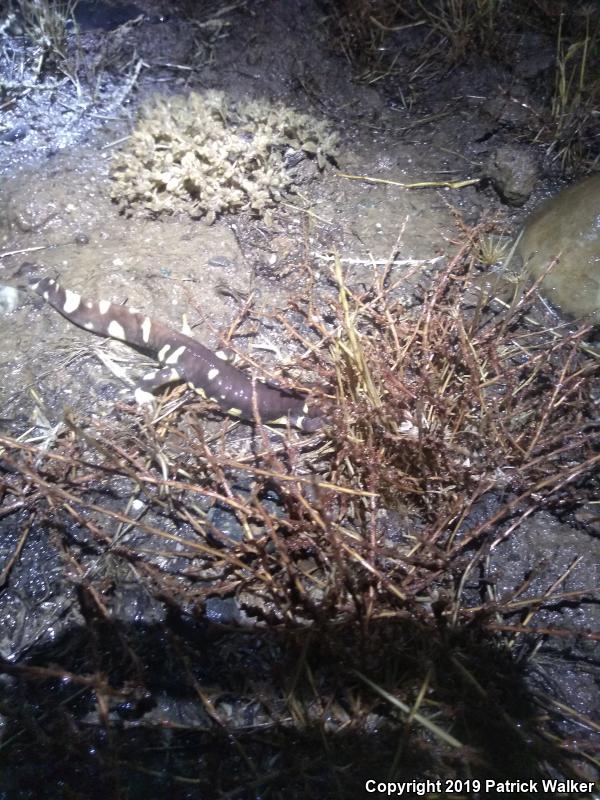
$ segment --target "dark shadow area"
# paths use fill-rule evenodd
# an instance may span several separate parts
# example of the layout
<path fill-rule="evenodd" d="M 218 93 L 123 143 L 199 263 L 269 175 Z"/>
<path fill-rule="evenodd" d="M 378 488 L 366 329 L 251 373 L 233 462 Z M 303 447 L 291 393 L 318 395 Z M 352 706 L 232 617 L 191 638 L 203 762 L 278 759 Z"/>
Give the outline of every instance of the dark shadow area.
<path fill-rule="evenodd" d="M 1 706 L 5 721 L 2 740 L 2 797 L 18 800 L 29 798 L 137 798 L 167 796 L 171 798 L 287 797 L 347 798 L 365 796 L 365 781 L 407 781 L 439 778 L 542 780 L 541 764 L 551 764 L 569 775 L 569 755 L 539 735 L 540 709 L 527 692 L 519 667 L 508 652 L 472 627 L 451 633 L 412 622 L 346 624 L 319 631 L 239 632 L 192 620 L 172 611 L 164 625 L 131 627 L 96 619 L 48 647 L 34 648 L 25 664 L 2 664 Z M 366 684 L 364 678 L 409 704 L 426 684 L 419 712 L 451 737 L 448 742 L 399 711 Z"/>
<path fill-rule="evenodd" d="M 554 796 L 543 781 L 599 777 L 599 432 L 598 271 L 600 3 L 539 0 L 184 0 L 15 0 L 0 4 L 0 717 L 0 800 L 337 800 L 384 796 L 365 782 L 398 782 L 405 798 L 519 797 L 517 790 L 488 791 L 484 781 L 532 782 L 527 798 Z M 265 429 L 268 407 L 239 424 L 193 393 L 226 369 L 212 360 L 196 383 L 179 362 L 181 384 L 158 391 L 152 414 L 134 405 L 133 383 L 153 365 L 129 362 L 88 332 L 129 341 L 120 319 L 135 320 L 144 343 L 163 331 L 151 353 L 176 366 L 180 327 L 215 353 L 239 356 L 243 378 L 315 398 L 326 428 Z M 69 287 L 54 310 L 15 291 L 14 273 L 26 258 Z M 588 797 L 571 783 L 561 797 Z"/>

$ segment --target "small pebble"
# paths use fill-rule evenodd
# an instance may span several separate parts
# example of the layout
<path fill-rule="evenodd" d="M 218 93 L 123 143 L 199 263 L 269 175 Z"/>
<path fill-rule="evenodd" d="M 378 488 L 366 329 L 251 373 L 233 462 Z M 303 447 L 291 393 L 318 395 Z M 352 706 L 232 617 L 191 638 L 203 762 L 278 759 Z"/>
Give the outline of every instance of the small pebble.
<path fill-rule="evenodd" d="M 17 124 L 17 125 L 7 130 L 0 132 L 0 142 L 5 143 L 15 142 L 26 137 L 29 132 L 29 127 L 25 124 Z"/>

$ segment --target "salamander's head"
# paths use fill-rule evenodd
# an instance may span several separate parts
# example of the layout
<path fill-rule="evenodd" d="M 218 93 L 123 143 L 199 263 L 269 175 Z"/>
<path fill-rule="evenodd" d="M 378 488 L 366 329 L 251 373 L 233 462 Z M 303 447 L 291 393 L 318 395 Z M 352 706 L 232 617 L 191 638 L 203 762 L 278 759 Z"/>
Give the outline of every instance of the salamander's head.
<path fill-rule="evenodd" d="M 307 433 L 313 433 L 318 431 L 327 425 L 328 421 L 327 417 L 324 412 L 319 406 L 310 404 L 305 401 L 302 408 L 301 413 L 292 413 L 289 418 L 289 423 L 300 430 Z"/>
<path fill-rule="evenodd" d="M 304 416 L 295 421 L 295 424 L 303 431 L 307 433 L 313 433 L 318 431 L 327 425 L 328 420 L 321 410 L 321 413 L 316 409 L 312 409 L 313 414 Z"/>
<path fill-rule="evenodd" d="M 23 262 L 19 268 L 13 273 L 12 278 L 18 288 L 23 289 L 29 288 L 39 280 L 43 269 L 41 265 L 31 262 Z"/>

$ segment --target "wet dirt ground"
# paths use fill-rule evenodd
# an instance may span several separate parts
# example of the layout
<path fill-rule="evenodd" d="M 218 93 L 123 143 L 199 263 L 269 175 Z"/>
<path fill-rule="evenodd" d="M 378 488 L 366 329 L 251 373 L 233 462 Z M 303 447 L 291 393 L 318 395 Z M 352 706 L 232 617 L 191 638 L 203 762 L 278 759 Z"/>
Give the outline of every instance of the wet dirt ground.
<path fill-rule="evenodd" d="M 538 172 L 530 197 L 519 207 L 506 206 L 491 184 L 414 190 L 341 176 L 362 176 L 405 183 L 479 178 L 499 146 L 514 145 L 513 126 L 530 123 L 533 87 L 552 59 L 552 40 L 520 41 L 514 72 L 499 64 L 476 62 L 450 70 L 444 81 L 427 87 L 408 103 L 409 83 L 395 87 L 357 81 L 353 66 L 334 49 L 325 5 L 293 1 L 209 4 L 192 25 L 173 4 L 138 3 L 124 28 L 82 13 L 79 36 L 86 68 L 77 77 L 47 73 L 1 104 L 3 137 L 0 143 L 0 283 L 11 287 L 11 274 L 24 260 L 39 262 L 66 285 L 90 298 L 129 304 L 179 329 L 184 314 L 198 339 L 212 348 L 222 345 L 246 298 L 253 293 L 252 313 L 232 344 L 272 371 L 301 350 L 268 315 L 285 308 L 289 296 L 307 291 L 306 274 L 298 267 L 309 259 L 322 276 L 320 291 L 329 291 L 326 259 L 336 249 L 347 269 L 348 285 L 366 286 L 391 255 L 397 280 L 407 259 L 429 269 L 455 254 L 463 227 L 493 218 L 512 236 L 529 213 L 561 184 L 557 168 Z M 131 130 L 139 103 L 155 93 L 180 93 L 218 89 L 232 98 L 267 98 L 326 118 L 341 136 L 337 167 L 309 174 L 299 193 L 274 210 L 272 224 L 248 215 L 224 215 L 211 225 L 182 215 L 155 219 L 139 214 L 125 218 L 110 199 L 110 158 Z M 98 339 L 74 327 L 36 297 L 6 293 L 0 321 L 0 412 L 2 432 L 17 437 L 43 421 L 47 429 L 60 425 L 67 407 L 83 418 L 110 418 L 116 402 L 132 402 L 131 391 L 97 356 Z M 29 660 L 43 664 L 57 642 L 74 654 L 85 613 L 78 602 L 80 577 L 66 576 L 58 535 L 32 531 L 8 580 L 0 589 L 0 655 L 11 665 Z M 528 593 L 542 593 L 570 568 L 563 591 L 598 588 L 600 577 L 597 508 L 592 502 L 559 519 L 540 511 L 490 553 L 489 573 L 500 596 L 517 595 L 526 581 Z M 163 633 L 170 609 L 117 569 L 114 575 L 114 613 L 122 625 L 138 626 L 150 666 L 159 677 L 162 648 L 185 636 L 198 637 L 198 651 L 207 655 L 200 667 L 208 684 L 222 672 L 223 661 L 210 653 L 231 651 L 227 684 L 236 729 L 269 723 L 258 701 L 249 706 L 236 692 L 245 661 L 253 675 L 282 655 L 277 637 L 249 640 L 235 631 L 187 630 L 186 623 Z M 541 693 L 578 710 L 581 728 L 568 721 L 558 731 L 563 740 L 594 736 L 588 724 L 600 707 L 597 643 L 564 637 L 546 643 L 539 637 L 537 665 L 528 667 L 522 643 L 511 656 L 525 662 L 518 681 L 531 704 Z M 175 697 L 170 682 L 156 677 L 157 703 L 144 719 L 148 729 L 183 728 L 210 731 L 212 708 L 195 697 Z M 600 631 L 598 605 L 586 600 L 545 610 L 538 625 L 561 630 Z M 12 766 L 0 778 L 0 796 L 8 798 L 35 797 L 33 771 Z M 30 70 L 36 55 L 15 36 L 5 44 L 3 69 L 14 84 L 19 80 L 18 57 Z M 0 519 L 0 572 L 17 548 L 23 532 L 12 514 Z M 15 676 L 6 674 L 1 693 L 42 709 L 39 690 L 18 688 Z M 125 709 L 120 722 L 129 753 L 135 752 L 136 727 L 144 715 L 142 696 L 130 727 Z M 217 749 L 232 759 L 230 746 L 221 741 L 213 750 L 204 742 L 207 772 L 213 768 Z M 239 622 L 239 612 L 211 608 L 206 619 Z M 174 797 L 213 797 L 205 784 L 190 793 L 180 784 Z M 316 776 L 317 797 L 336 796 L 324 776 Z M 86 710 L 90 727 L 103 724 L 102 709 Z M 598 778 L 597 764 L 577 765 L 580 776 Z M 59 775 L 47 759 L 41 771 L 52 781 Z M 377 750 L 367 747 L 365 773 Z M 475 576 L 464 592 L 478 593 Z M 85 777 L 72 778 L 85 795 Z M 21 735 L 8 725 L 7 742 Z M 141 784 L 155 788 L 148 771 Z M 259 797 L 258 792 L 219 796 Z M 114 796 L 141 797 L 135 790 Z M 126 369 L 140 372 L 134 358 Z"/>

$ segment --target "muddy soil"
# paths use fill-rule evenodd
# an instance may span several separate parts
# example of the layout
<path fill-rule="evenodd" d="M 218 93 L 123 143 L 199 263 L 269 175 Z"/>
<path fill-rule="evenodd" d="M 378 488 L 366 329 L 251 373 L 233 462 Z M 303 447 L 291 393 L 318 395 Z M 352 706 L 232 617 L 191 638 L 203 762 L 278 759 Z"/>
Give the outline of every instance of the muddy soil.
<path fill-rule="evenodd" d="M 0 283 L 12 287 L 11 275 L 24 260 L 38 262 L 67 286 L 91 298 L 129 304 L 180 329 L 184 314 L 198 339 L 213 348 L 222 345 L 247 296 L 253 295 L 252 312 L 232 343 L 272 371 L 301 350 L 268 316 L 286 307 L 287 299 L 308 289 L 303 264 L 310 260 L 320 275 L 319 291 L 330 291 L 328 257 L 336 249 L 347 269 L 349 286 L 364 286 L 391 257 L 394 279 L 401 278 L 405 259 L 429 269 L 455 254 L 462 227 L 493 218 L 511 236 L 530 212 L 561 185 L 557 169 L 536 170 L 531 192 L 520 206 L 508 206 L 491 183 L 409 191 L 393 184 L 354 180 L 341 174 L 407 183 L 481 177 L 498 147 L 519 147 L 510 130 L 533 108 L 532 88 L 551 62 L 553 42 L 544 37 L 516 42 L 516 70 L 480 59 L 450 71 L 445 81 L 428 86 L 410 107 L 402 102 L 406 88 L 357 82 L 352 65 L 334 50 L 323 4 L 292 0 L 288 2 L 208 3 L 192 24 L 176 4 L 124 4 L 126 17 L 94 16 L 82 5 L 78 48 L 86 67 L 76 76 L 45 69 L 34 82 L 35 49 L 18 33 L 6 34 L 1 66 L 9 83 L 24 82 L 1 105 L 0 176 Z M 185 217 L 121 216 L 109 195 L 111 154 L 130 133 L 138 106 L 150 95 L 217 89 L 234 99 L 250 97 L 280 102 L 328 119 L 342 137 L 336 168 L 308 172 L 300 192 L 274 210 L 272 223 L 247 215 L 223 215 L 212 225 Z M 3 432 L 16 436 L 39 429 L 41 414 L 48 429 L 60 424 L 66 407 L 84 417 L 110 417 L 116 402 L 132 402 L 131 390 L 97 356 L 98 339 L 77 329 L 31 294 L 5 292 L 0 323 L 0 415 Z M 76 582 L 65 577 L 58 539 L 39 530 L 29 536 L 8 584 L 0 592 L 0 653 L 12 665 L 46 649 L 83 625 Z M 600 543 L 594 507 L 585 507 L 560 521 L 542 512 L 521 524 L 517 535 L 496 547 L 489 569 L 500 596 L 511 595 L 538 570 L 525 595 L 542 593 L 572 565 L 563 591 L 599 586 Z M 583 720 L 579 731 L 566 724 L 556 734 L 565 741 L 591 735 L 585 721 L 600 709 L 598 648 L 569 639 L 538 640 L 536 665 L 528 661 L 527 646 L 514 657 L 522 666 L 525 692 L 542 692 L 578 710 Z M 160 662 L 160 632 L 169 610 L 116 572 L 115 612 L 124 624 L 143 623 L 155 666 Z M 206 706 L 170 695 L 171 688 L 161 684 L 149 726 L 207 725 Z M 588 601 L 544 611 L 545 627 L 599 631 L 597 606 Z M 245 654 L 231 659 L 241 672 L 244 660 L 278 660 L 278 643 L 253 643 L 235 641 Z M 12 515 L 1 519 L 0 571 L 17 546 L 22 531 Z M 23 798 L 35 780 L 25 769 L 0 778 L 0 795 Z M 242 700 L 232 693 L 240 732 L 246 723 L 261 724 L 261 709 L 242 714 Z M 207 610 L 208 620 L 239 621 L 238 610 L 227 617 L 218 602 Z M 205 680 L 216 680 L 220 664 L 208 657 Z M 599 777 L 592 764 L 579 765 L 579 775 Z M 9 696 L 17 689 L 13 675 L 1 691 Z M 147 367 L 133 361 L 126 366 L 134 374 Z M 123 357 L 124 348 L 108 349 L 115 359 Z M 87 709 L 92 726 L 103 717 Z M 55 773 L 45 764 L 40 771 L 51 778 Z"/>

